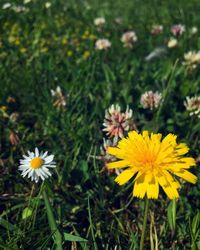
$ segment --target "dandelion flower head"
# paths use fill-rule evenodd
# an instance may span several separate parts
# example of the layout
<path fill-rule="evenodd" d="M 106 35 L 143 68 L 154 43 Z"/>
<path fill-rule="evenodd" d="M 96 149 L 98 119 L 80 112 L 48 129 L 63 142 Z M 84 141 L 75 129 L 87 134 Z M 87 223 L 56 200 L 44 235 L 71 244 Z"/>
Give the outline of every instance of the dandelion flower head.
<path fill-rule="evenodd" d="M 118 168 L 126 168 L 115 180 L 119 185 L 123 185 L 135 176 L 133 192 L 133 196 L 143 198 L 146 193 L 148 199 L 157 199 L 159 194 L 159 187 L 160 185 L 170 199 L 178 198 L 179 196 L 178 190 L 181 186 L 175 176 L 181 177 L 185 180 L 194 184 L 198 178 L 187 170 L 192 166 L 196 166 L 195 161 L 192 157 L 183 157 L 189 150 L 186 144 L 182 143 L 178 144 L 176 141 L 177 136 L 169 133 L 163 140 L 161 134 L 156 134 L 145 131 L 141 134 L 140 134 L 135 131 L 128 132 L 128 137 L 119 141 L 117 147 L 108 147 L 108 153 L 121 160 L 106 164 L 109 169 Z"/>

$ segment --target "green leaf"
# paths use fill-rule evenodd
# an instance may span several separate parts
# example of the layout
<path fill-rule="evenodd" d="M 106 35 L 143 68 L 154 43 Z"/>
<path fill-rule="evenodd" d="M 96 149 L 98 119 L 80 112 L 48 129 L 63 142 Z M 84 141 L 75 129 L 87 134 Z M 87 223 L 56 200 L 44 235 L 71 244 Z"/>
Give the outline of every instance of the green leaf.
<path fill-rule="evenodd" d="M 21 233 L 21 230 L 17 227 L 11 223 L 6 220 L 2 218 L 0 218 L 0 225 L 5 228 L 11 232 L 14 231 L 20 233 Z"/>
<path fill-rule="evenodd" d="M 23 210 L 22 215 L 22 219 L 26 219 L 32 215 L 32 209 L 31 209 L 28 207 L 27 207 Z"/>
<path fill-rule="evenodd" d="M 87 240 L 79 236 L 72 235 L 67 233 L 64 233 L 64 240 L 66 241 L 70 241 L 83 242 L 87 242 Z"/>
<path fill-rule="evenodd" d="M 51 229 L 51 233 L 52 231 L 54 238 L 53 236 L 54 242 L 55 242 L 57 246 L 57 250 L 61 250 L 63 249 L 62 246 L 62 236 L 57 227 L 55 218 L 53 213 L 51 204 L 50 204 L 45 188 L 43 191 L 43 195 L 44 199 L 47 212 L 48 219 L 49 225 Z"/>
<path fill-rule="evenodd" d="M 176 225 L 176 200 L 174 200 L 176 199 L 172 200 L 168 206 L 167 212 L 168 218 L 168 222 L 170 226 L 170 229 L 173 231 L 175 231 Z"/>

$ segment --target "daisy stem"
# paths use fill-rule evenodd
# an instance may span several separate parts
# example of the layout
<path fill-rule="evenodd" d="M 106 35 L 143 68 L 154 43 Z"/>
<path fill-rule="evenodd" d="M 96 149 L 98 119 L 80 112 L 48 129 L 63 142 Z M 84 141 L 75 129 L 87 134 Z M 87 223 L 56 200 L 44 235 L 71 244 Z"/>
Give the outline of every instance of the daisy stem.
<path fill-rule="evenodd" d="M 149 206 L 149 200 L 146 196 L 145 207 L 144 218 L 143 220 L 142 233 L 140 241 L 140 248 L 138 249 L 143 250 L 144 250 L 144 240 L 146 228 L 147 222 L 147 218 Z"/>

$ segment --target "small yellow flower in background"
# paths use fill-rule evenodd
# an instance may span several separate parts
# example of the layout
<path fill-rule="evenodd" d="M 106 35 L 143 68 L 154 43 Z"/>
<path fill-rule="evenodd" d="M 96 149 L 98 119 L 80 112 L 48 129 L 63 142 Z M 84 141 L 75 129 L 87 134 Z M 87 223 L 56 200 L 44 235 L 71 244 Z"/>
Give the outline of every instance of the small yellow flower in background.
<path fill-rule="evenodd" d="M 48 52 L 48 47 L 44 47 L 40 49 L 41 54 L 42 53 L 44 53 Z"/>
<path fill-rule="evenodd" d="M 54 168 L 56 167 L 55 163 L 56 164 L 53 160 L 54 159 L 54 155 L 46 155 L 48 154 L 47 150 L 45 153 L 41 152 L 40 154 L 38 148 L 35 148 L 35 152 L 32 152 L 28 151 L 28 156 L 24 155 L 23 156 L 24 159 L 20 160 L 20 163 L 19 170 L 22 171 L 22 176 L 24 177 L 28 175 L 28 178 L 31 178 L 32 181 L 38 182 L 40 178 L 43 180 L 44 180 L 50 176 L 51 176 L 51 174 L 48 168 Z"/>
<path fill-rule="evenodd" d="M 20 51 L 22 54 L 27 52 L 27 49 L 25 48 L 20 48 Z"/>
<path fill-rule="evenodd" d="M 180 183 L 176 179 L 173 175 L 180 177 L 189 182 L 196 183 L 197 177 L 188 171 L 189 168 L 196 165 L 195 160 L 191 157 L 183 157 L 189 150 L 186 144 L 183 143 L 177 144 L 176 140 L 177 136 L 169 134 L 161 140 L 162 136 L 161 134 L 148 133 L 148 131 L 143 131 L 142 135 L 135 131 L 128 132 L 128 137 L 119 141 L 117 147 L 109 147 L 107 151 L 110 154 L 121 160 L 107 164 L 108 169 L 119 168 L 127 168 L 114 180 L 120 185 L 122 185 L 129 181 L 135 174 L 136 176 L 134 181 L 133 196 L 143 198 L 146 194 L 148 199 L 157 199 L 159 194 L 159 184 L 163 189 L 164 191 L 170 199 L 178 198 L 179 196 L 177 189 L 181 187 Z"/>
<path fill-rule="evenodd" d="M 87 60 L 90 56 L 90 52 L 89 51 L 85 51 L 82 57 L 83 57 L 84 60 Z"/>
<path fill-rule="evenodd" d="M 67 50 L 67 56 L 70 57 L 73 55 L 73 51 L 69 50 L 68 52 Z"/>

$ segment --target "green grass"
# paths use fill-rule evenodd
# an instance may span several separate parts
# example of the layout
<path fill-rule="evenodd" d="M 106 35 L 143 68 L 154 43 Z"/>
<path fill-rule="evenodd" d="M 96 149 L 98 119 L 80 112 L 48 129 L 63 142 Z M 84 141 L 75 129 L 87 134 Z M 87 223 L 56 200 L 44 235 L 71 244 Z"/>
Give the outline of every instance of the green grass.
<path fill-rule="evenodd" d="M 200 4 L 199 0 L 165 1 L 129 1 L 111 0 L 107 1 L 53 0 L 51 8 L 45 9 L 43 1 L 33 0 L 25 5 L 30 11 L 17 13 L 10 9 L 2 10 L 3 0 L 0 5 L 0 106 L 6 106 L 6 112 L 0 110 L 0 249 L 59 249 L 55 237 L 63 237 L 62 249 L 71 249 L 71 244 L 76 249 L 138 249 L 143 217 L 144 201 L 131 197 L 132 183 L 120 187 L 113 181 L 116 174 L 109 174 L 103 170 L 103 163 L 90 156 L 100 154 L 99 149 L 105 136 L 102 130 L 105 110 L 112 104 L 117 103 L 125 109 L 128 104 L 133 110 L 134 118 L 140 131 L 144 129 L 161 132 L 165 135 L 170 132 L 177 134 L 179 140 L 187 143 L 191 149 L 190 154 L 195 158 L 199 157 L 199 131 L 200 125 L 198 117 L 190 117 L 186 111 L 183 103 L 187 95 L 192 96 L 199 93 L 200 89 L 199 67 L 190 73 L 182 65 L 184 53 L 193 50 L 200 51 L 200 39 L 199 32 L 191 38 L 188 31 L 193 26 L 200 27 L 200 18 L 199 14 Z M 154 219 L 148 220 L 145 249 L 155 249 L 155 231 L 149 232 L 150 223 L 157 232 L 159 249 L 200 249 L 199 224 L 200 186 L 199 182 L 195 185 L 184 183 L 180 191 L 180 197 L 174 206 L 162 192 L 158 200 L 150 202 L 150 209 Z M 48 151 L 55 155 L 57 166 L 52 178 L 45 182 L 45 189 L 49 198 L 49 202 L 43 200 L 42 192 L 44 187 L 40 183 L 34 186 L 31 198 L 32 183 L 26 178 L 22 178 L 18 170 L 19 160 L 27 150 L 33 151 L 35 147 Z M 186 33 L 179 38 L 179 47 L 167 51 L 167 55 L 150 62 L 145 62 L 144 58 L 155 48 L 164 45 L 171 35 L 170 28 L 175 23 L 186 24 Z M 159 113 L 143 110 L 139 102 L 141 94 L 147 90 L 156 90 L 165 94 L 165 99 Z M 50 90 L 55 89 L 59 85 L 66 97 L 67 104 L 65 111 L 54 108 Z M 124 48 L 120 40 L 123 32 L 134 29 L 139 39 L 132 50 Z M 96 38 L 107 37 L 113 43 L 109 51 L 98 51 L 94 49 Z M 106 26 L 100 33 L 93 24 L 94 18 L 102 16 L 106 18 Z M 150 27 L 157 22 L 165 27 L 161 35 L 154 37 L 150 34 Z M 9 135 L 11 131 L 17 132 L 21 142 L 14 147 L 9 141 Z M 18 112 L 18 118 L 15 122 L 8 118 L 14 112 Z M 124 21 L 117 26 L 114 21 L 119 16 Z M 200 177 L 198 166 L 191 171 Z M 15 0 L 11 3 L 22 5 L 22 1 Z M 13 97 L 16 102 L 10 102 L 7 97 Z M 49 219 L 49 213 L 53 223 L 53 230 Z M 78 238 L 70 238 L 69 234 L 76 235 Z M 85 58 L 85 52 L 89 53 L 89 57 Z"/>

